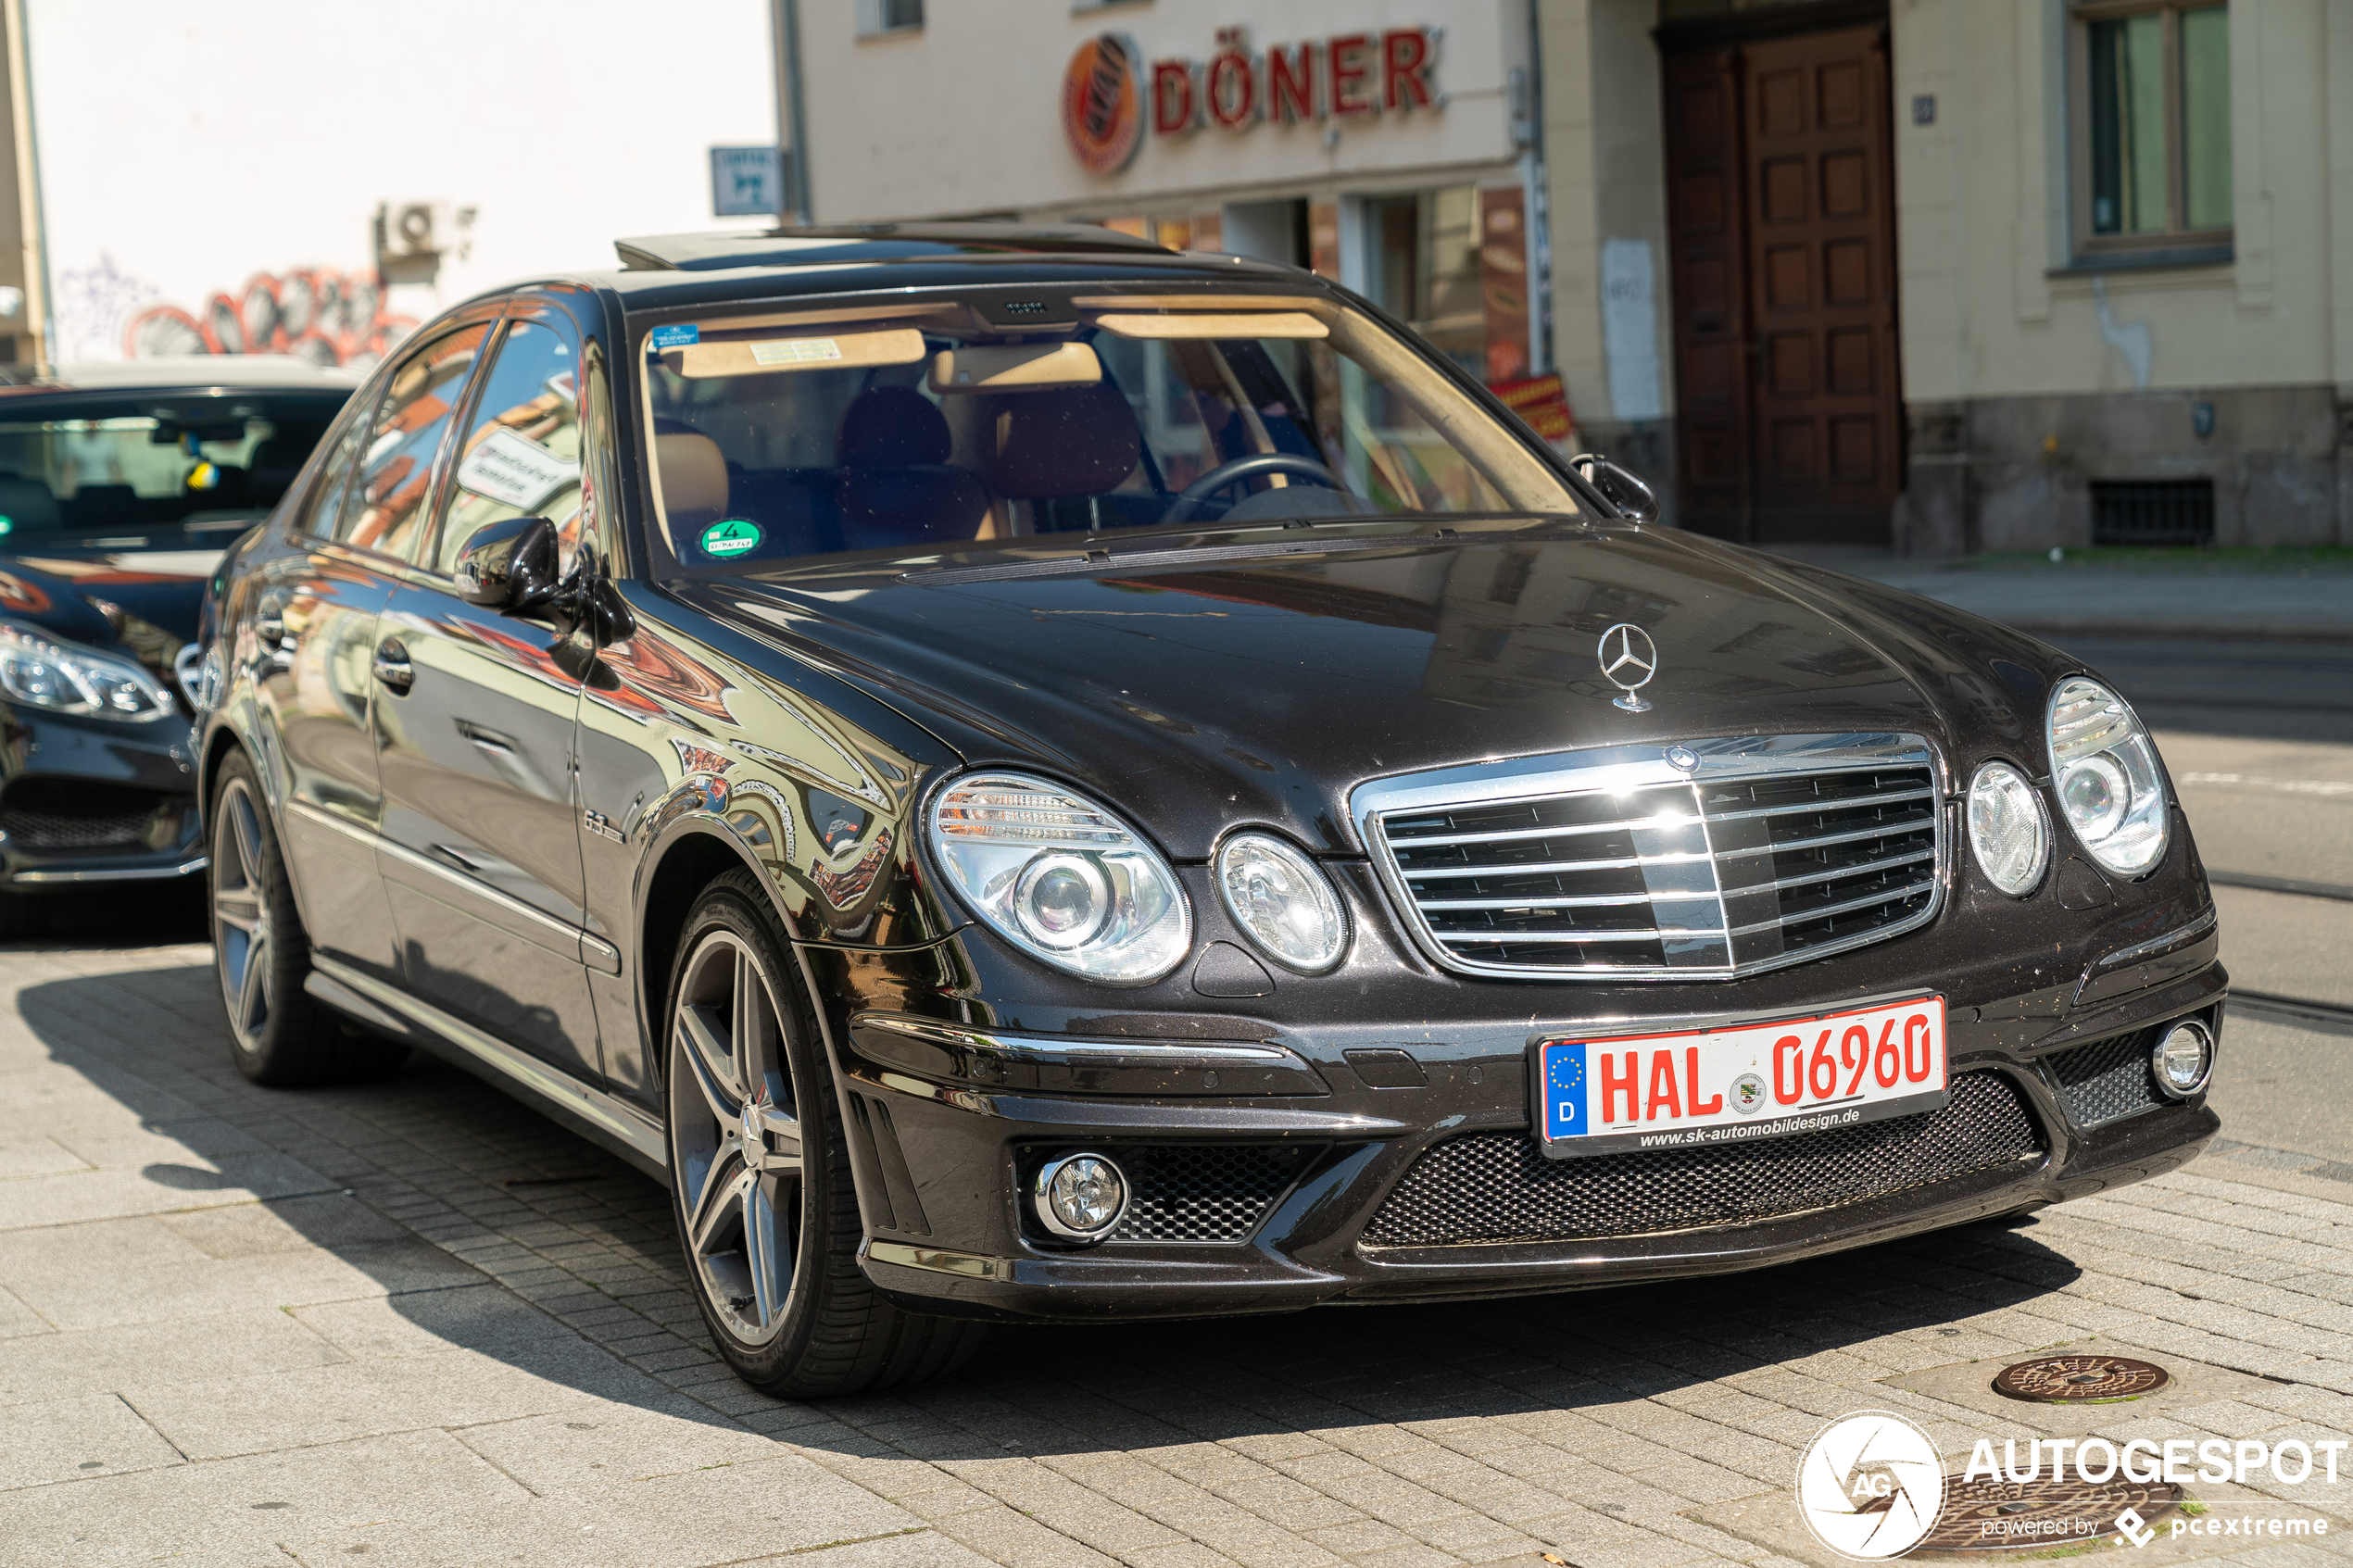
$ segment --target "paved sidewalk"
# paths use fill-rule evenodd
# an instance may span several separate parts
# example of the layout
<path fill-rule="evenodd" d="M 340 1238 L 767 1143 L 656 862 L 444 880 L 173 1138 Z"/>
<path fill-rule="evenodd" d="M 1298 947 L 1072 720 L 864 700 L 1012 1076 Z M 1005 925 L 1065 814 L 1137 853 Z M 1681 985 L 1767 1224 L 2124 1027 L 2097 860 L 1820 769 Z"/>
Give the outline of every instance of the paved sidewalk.
<path fill-rule="evenodd" d="M 390 1084 L 292 1094 L 250 1088 L 227 1066 L 203 947 L 0 952 L 0 1557 L 13 1562 L 724 1564 L 797 1554 L 808 1568 L 953 1564 L 1437 1564 L 1559 1558 L 1583 1568 L 1828 1562 L 1796 1528 L 1788 1498 L 1798 1450 L 1827 1419 L 1871 1406 L 1910 1413 L 1958 1467 L 1976 1439 L 2064 1435 L 2324 1441 L 2353 1432 L 2353 1186 L 2328 1164 L 2243 1141 L 2183 1173 L 2037 1216 L 1728 1280 L 1453 1307 L 1340 1310 L 1225 1323 L 1001 1331 L 961 1378 L 819 1407 L 766 1399 L 729 1379 L 700 1345 L 658 1189 L 465 1075 L 422 1062 Z M 2177 1378 L 2164 1397 L 2088 1412 L 2008 1405 L 1983 1387 L 2005 1359 L 2083 1342 L 2160 1360 Z M 2317 1568 L 2353 1552 L 2353 1455 L 2340 1482 L 2194 1488 L 2215 1517 L 2326 1514 L 2332 1533 L 2293 1541 L 2218 1540 L 2202 1553 L 2265 1568 Z M 2348 1041 L 2247 1017 L 2232 1027 L 2280 1031 L 2273 1048 L 2321 1060 Z"/>
<path fill-rule="evenodd" d="M 2102 636 L 2353 643 L 2353 571 L 2334 565 L 2308 571 L 2252 569 L 2225 562 L 2171 568 L 1919 559 L 1895 557 L 1887 551 L 1838 546 L 1785 546 L 1785 553 L 1931 597 L 2045 637 Z"/>

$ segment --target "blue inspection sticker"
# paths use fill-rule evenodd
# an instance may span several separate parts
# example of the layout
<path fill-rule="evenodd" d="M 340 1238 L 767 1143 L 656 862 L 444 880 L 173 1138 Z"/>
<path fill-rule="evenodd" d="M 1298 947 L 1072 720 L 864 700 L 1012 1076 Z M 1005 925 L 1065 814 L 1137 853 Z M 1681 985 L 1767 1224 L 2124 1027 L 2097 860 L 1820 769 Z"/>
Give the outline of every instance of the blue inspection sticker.
<path fill-rule="evenodd" d="M 658 352 L 697 345 L 699 340 L 699 330 L 697 324 L 686 324 L 656 327 L 650 334 L 651 346 Z"/>

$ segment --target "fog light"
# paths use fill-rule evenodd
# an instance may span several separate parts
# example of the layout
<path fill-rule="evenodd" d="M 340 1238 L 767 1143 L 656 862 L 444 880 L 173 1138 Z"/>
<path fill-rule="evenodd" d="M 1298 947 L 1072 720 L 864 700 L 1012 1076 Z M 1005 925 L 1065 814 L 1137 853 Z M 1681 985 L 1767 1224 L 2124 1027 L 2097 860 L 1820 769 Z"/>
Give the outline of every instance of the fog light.
<path fill-rule="evenodd" d="M 1109 1235 L 1124 1216 L 1129 1202 L 1129 1188 L 1122 1172 L 1108 1157 L 1091 1153 L 1074 1153 L 1050 1160 L 1039 1170 L 1033 1186 L 1033 1204 L 1041 1222 L 1055 1236 L 1076 1240 L 1096 1241 Z"/>
<path fill-rule="evenodd" d="M 2185 1020 L 2169 1029 L 2152 1052 L 2152 1064 L 2160 1088 L 2175 1098 L 2185 1098 L 2204 1087 L 2211 1070 L 2213 1052 L 2212 1037 L 2201 1023 Z"/>

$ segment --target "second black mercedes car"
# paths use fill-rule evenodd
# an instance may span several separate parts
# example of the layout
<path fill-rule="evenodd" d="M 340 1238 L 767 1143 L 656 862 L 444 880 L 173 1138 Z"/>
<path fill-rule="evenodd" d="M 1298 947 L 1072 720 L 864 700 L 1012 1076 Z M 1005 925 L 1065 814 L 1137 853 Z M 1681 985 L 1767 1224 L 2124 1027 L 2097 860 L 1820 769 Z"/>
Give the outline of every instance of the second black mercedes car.
<path fill-rule="evenodd" d="M 862 1387 L 951 1365 L 986 1320 L 1265 1312 L 1324 1302 L 1487 1297 L 1750 1268 L 2064 1200 L 2179 1166 L 2218 1128 L 2206 1101 L 2226 991 L 2207 881 L 2149 734 L 2097 674 L 2033 639 L 1904 594 L 1653 525 L 1641 483 L 1601 459 L 1566 463 L 1462 372 L 1358 298 L 1302 272 L 1071 231 L 936 225 L 625 242 L 621 271 L 519 285 L 449 311 L 379 368 L 271 520 L 223 571 L 200 743 L 220 985 L 245 1072 L 291 1085 L 377 1059 L 341 1022 L 466 1062 L 666 1182 L 712 1340 L 749 1381 L 800 1395 Z"/>

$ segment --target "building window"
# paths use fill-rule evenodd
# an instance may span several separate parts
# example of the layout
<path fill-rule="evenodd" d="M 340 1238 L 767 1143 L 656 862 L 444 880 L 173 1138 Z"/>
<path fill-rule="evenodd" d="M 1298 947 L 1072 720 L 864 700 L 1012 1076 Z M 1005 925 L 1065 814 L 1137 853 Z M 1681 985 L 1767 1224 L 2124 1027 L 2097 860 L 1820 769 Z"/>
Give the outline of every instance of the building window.
<path fill-rule="evenodd" d="M 922 30 L 925 24 L 924 0 L 858 0 L 858 31 L 862 36 Z"/>
<path fill-rule="evenodd" d="M 2075 228 L 2079 253 L 2204 247 L 2227 244 L 2233 220 L 2228 8 L 2222 5 L 2147 4 L 2145 0 L 2088 0 L 2074 6 L 2071 19 L 2075 115 Z"/>

